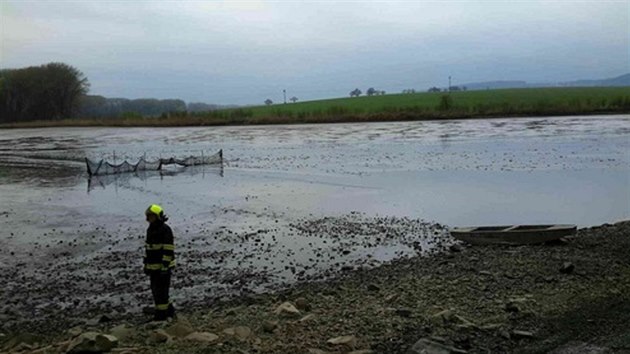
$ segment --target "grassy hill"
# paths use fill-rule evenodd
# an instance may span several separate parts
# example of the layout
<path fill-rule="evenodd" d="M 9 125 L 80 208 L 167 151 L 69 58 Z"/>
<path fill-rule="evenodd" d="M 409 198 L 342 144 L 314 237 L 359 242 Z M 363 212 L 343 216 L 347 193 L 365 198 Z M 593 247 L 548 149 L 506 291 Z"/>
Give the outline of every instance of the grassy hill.
<path fill-rule="evenodd" d="M 572 115 L 606 113 L 630 113 L 630 87 L 591 87 L 587 88 L 537 88 L 490 90 L 440 93 L 394 94 L 380 96 L 345 98 L 301 102 L 297 103 L 229 109 L 208 112 L 190 113 L 185 112 L 159 118 L 145 118 L 139 117 L 91 120 L 69 120 L 49 122 L 30 122 L 5 125 L 1 127 L 54 126 L 185 126 L 208 125 L 319 123 L 385 121 L 496 117 Z"/>
<path fill-rule="evenodd" d="M 604 108 L 622 103 L 618 100 L 630 99 L 630 87 L 614 88 L 549 88 L 492 90 L 451 92 L 451 106 L 441 108 L 473 113 L 480 111 L 504 110 L 510 107 L 516 110 L 535 110 L 547 107 L 563 107 L 567 109 L 578 109 L 592 107 Z M 407 111 L 418 111 L 422 112 L 440 110 L 444 93 L 417 93 L 415 94 L 395 94 L 380 96 L 349 98 L 343 98 L 305 102 L 285 105 L 281 104 L 254 107 L 249 109 L 254 117 L 270 116 L 292 114 L 297 116 L 302 115 L 325 114 L 329 111 L 339 110 L 345 113 L 358 114 Z"/>

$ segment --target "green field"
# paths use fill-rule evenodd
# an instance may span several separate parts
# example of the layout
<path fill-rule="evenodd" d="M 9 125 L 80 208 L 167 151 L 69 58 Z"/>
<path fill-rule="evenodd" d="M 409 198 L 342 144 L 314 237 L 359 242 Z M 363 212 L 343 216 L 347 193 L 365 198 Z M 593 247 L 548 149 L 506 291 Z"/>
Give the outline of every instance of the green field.
<path fill-rule="evenodd" d="M 317 123 L 386 121 L 500 117 L 630 113 L 630 87 L 595 87 L 593 88 L 542 88 L 490 90 L 441 93 L 392 94 L 380 96 L 343 98 L 240 108 L 198 113 L 181 112 L 160 117 L 150 118 L 135 117 L 103 119 L 71 119 L 59 121 L 37 122 L 29 122 L 3 125 L 2 127 L 81 126 L 185 126 L 208 125 L 269 124 Z"/>
<path fill-rule="evenodd" d="M 606 87 L 604 88 L 548 88 L 492 90 L 438 93 L 393 94 L 381 96 L 343 98 L 233 109 L 190 115 L 178 118 L 203 119 L 208 124 L 263 124 L 286 123 L 315 123 L 412 120 L 494 117 L 557 115 L 609 113 L 630 113 L 630 87 Z"/>
<path fill-rule="evenodd" d="M 420 116 L 431 115 L 441 116 L 446 115 L 478 116 L 487 115 L 536 115 L 554 112 L 567 114 L 600 111 L 615 111 L 621 109 L 630 110 L 630 87 L 614 88 L 555 88 L 515 89 L 451 92 L 449 104 L 444 104 L 446 93 L 391 94 L 382 96 L 343 98 L 266 106 L 261 106 L 215 112 L 215 116 L 225 118 L 232 116 L 244 115 L 250 118 L 290 117 L 298 120 L 326 116 L 355 116 L 406 113 L 416 113 Z"/>

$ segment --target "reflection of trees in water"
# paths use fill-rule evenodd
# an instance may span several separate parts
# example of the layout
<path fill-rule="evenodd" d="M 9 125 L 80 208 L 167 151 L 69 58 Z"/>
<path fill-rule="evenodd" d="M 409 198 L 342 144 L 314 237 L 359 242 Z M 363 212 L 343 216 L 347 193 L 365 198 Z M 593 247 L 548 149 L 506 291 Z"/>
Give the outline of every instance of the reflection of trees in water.
<path fill-rule="evenodd" d="M 133 173 L 127 173 L 107 175 L 98 175 L 88 176 L 87 181 L 87 193 L 93 190 L 99 188 L 105 189 L 109 186 L 113 186 L 117 190 L 118 187 L 130 187 L 130 181 L 137 179 L 145 182 L 149 179 L 158 177 L 162 179 L 181 175 L 206 177 L 206 175 L 224 177 L 224 170 L 223 166 L 211 167 L 200 165 L 196 166 L 178 167 L 166 168 L 156 171 L 140 171 Z"/>

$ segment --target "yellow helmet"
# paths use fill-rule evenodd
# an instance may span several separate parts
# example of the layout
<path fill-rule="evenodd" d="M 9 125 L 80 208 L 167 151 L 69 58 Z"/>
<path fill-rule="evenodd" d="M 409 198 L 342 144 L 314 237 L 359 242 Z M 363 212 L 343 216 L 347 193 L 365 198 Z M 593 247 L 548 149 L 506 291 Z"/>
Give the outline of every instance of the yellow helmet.
<path fill-rule="evenodd" d="M 153 204 L 149 206 L 149 208 L 145 211 L 145 215 L 153 214 L 157 216 L 160 219 L 162 219 L 164 215 L 164 212 L 162 207 L 156 204 Z"/>

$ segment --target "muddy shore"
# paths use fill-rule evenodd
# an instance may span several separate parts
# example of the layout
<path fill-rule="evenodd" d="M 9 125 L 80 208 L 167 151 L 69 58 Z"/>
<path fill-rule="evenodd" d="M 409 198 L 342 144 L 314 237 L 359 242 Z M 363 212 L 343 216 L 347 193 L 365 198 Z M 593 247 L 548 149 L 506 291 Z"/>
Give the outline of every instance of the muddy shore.
<path fill-rule="evenodd" d="M 363 353 L 406 353 L 419 340 L 452 352 L 480 353 L 485 352 L 629 352 L 630 338 L 627 329 L 630 323 L 630 221 L 580 230 L 575 238 L 553 244 L 513 247 L 458 245 L 434 255 L 401 259 L 376 268 L 345 270 L 331 280 L 299 283 L 284 291 L 239 297 L 231 300 L 181 309 L 178 321 L 164 325 L 144 324 L 144 315 L 114 317 L 107 313 L 98 321 L 83 324 L 73 329 L 56 327 L 30 336 L 16 327 L 0 336 L 5 351 L 46 349 L 40 352 L 59 352 L 68 348 L 68 340 L 84 331 L 111 332 L 119 337 L 118 352 L 139 353 L 345 353 L 355 351 Z M 185 335 L 189 331 L 210 332 L 200 340 L 178 338 L 183 327 Z M 155 333 L 168 333 L 164 338 Z"/>

